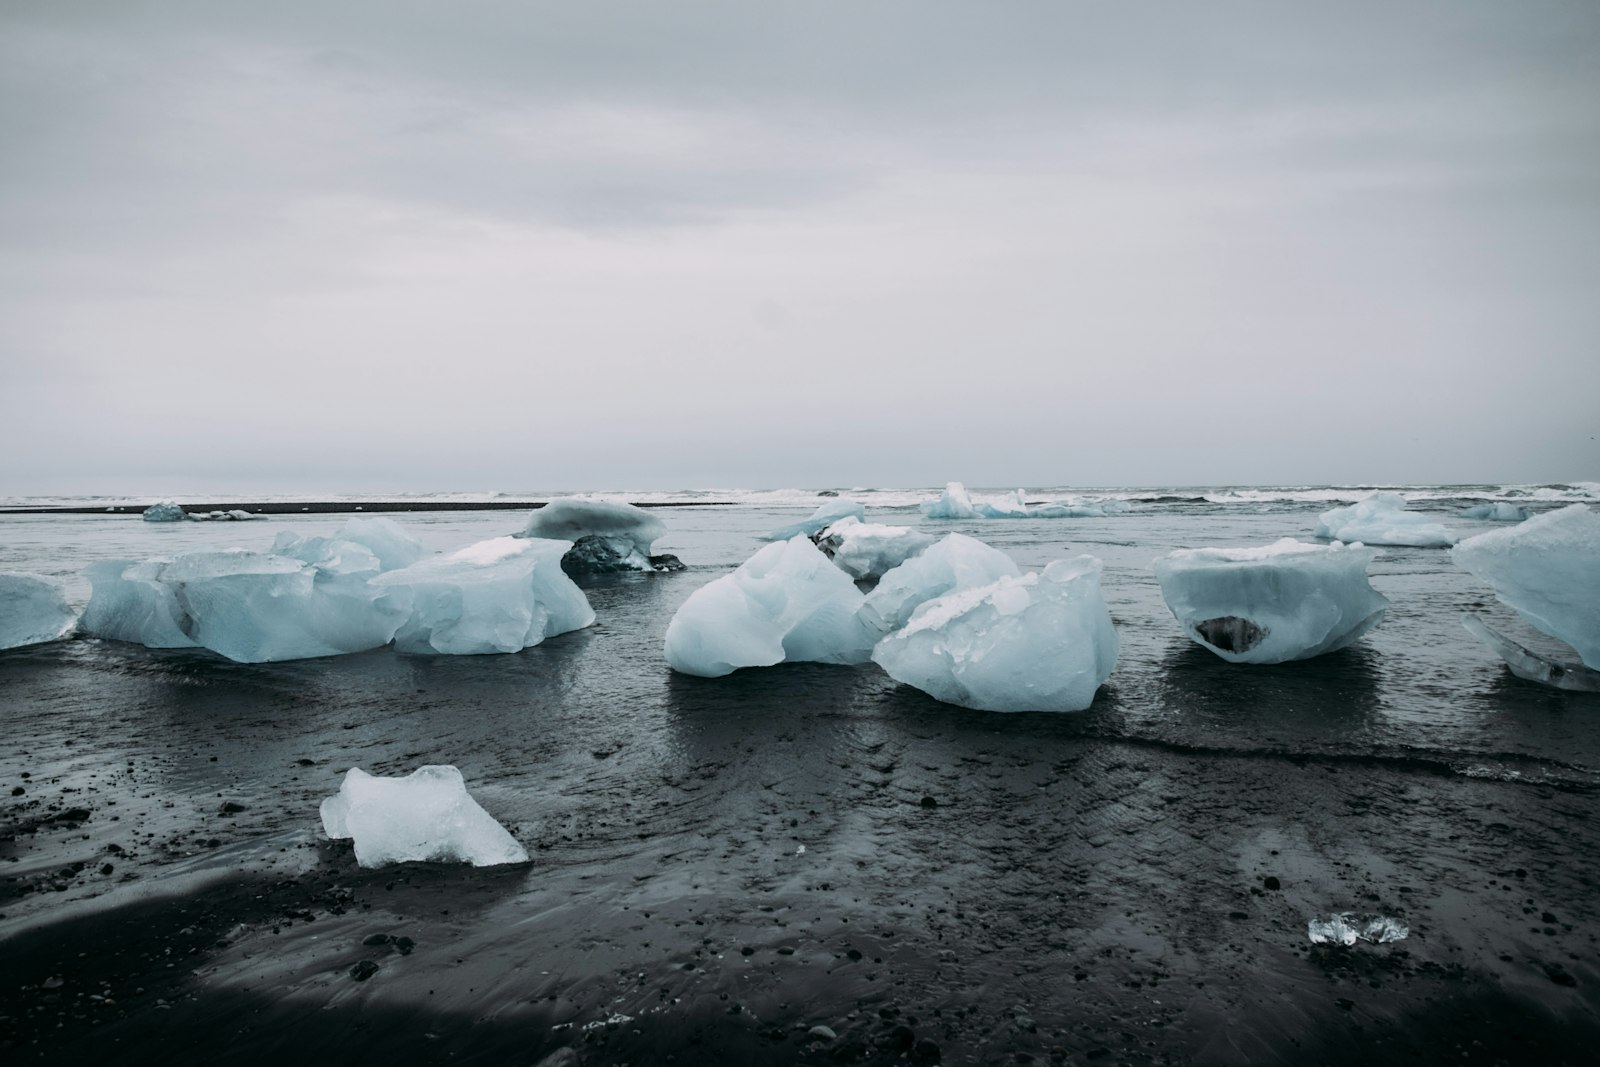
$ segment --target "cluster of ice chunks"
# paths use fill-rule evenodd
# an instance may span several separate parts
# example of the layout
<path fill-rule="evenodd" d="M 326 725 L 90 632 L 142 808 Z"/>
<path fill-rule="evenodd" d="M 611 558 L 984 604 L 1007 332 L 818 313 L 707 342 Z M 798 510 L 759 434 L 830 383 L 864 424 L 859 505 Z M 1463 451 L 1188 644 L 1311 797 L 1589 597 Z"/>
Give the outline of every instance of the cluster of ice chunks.
<path fill-rule="evenodd" d="M 1448 547 L 1458 539 L 1442 524 L 1432 521 L 1424 515 L 1406 510 L 1406 499 L 1398 493 L 1384 492 L 1376 494 L 1354 504 L 1329 510 L 1319 516 L 1316 536 L 1344 542 L 1360 542 L 1373 545 L 1422 547 Z"/>
<path fill-rule="evenodd" d="M 1378 553 L 1361 545 L 1313 545 L 1286 538 L 1265 547 L 1179 550 L 1154 561 L 1154 569 L 1167 605 L 1189 638 L 1232 663 L 1276 663 L 1313 657 L 1352 644 L 1382 619 L 1389 601 L 1370 586 L 1365 570 Z"/>
<path fill-rule="evenodd" d="M 65 585 L 54 579 L 38 575 L 15 572 L 0 572 L 0 649 L 24 647 L 56 640 L 71 633 L 77 624 L 77 614 L 67 603 Z"/>
<path fill-rule="evenodd" d="M 1014 561 L 1003 552 L 979 540 L 952 532 L 918 555 L 886 573 L 871 592 L 867 594 L 860 610 L 860 617 L 869 628 L 882 635 L 902 628 L 921 605 L 942 596 L 988 585 L 1005 578 L 1018 578 L 1021 573 Z"/>
<path fill-rule="evenodd" d="M 961 482 L 950 482 L 937 500 L 924 502 L 919 507 L 924 516 L 935 519 L 1010 518 L 1066 518 L 1099 517 L 1126 513 L 1131 507 L 1123 500 L 1108 500 L 1097 503 L 1069 501 L 1027 505 L 1023 489 L 1018 489 L 999 498 L 974 502 Z"/>
<path fill-rule="evenodd" d="M 1590 670 L 1600 670 L 1600 516 L 1581 503 L 1537 516 L 1516 526 L 1484 533 L 1464 540 L 1451 551 L 1453 563 L 1493 586 L 1497 597 L 1537 629 L 1570 645 Z"/>
<path fill-rule="evenodd" d="M 1527 508 L 1510 502 L 1500 501 L 1471 506 L 1463 509 L 1459 513 L 1462 518 L 1505 522 L 1520 522 L 1528 519 L 1530 514 Z"/>
<path fill-rule="evenodd" d="M 988 711 L 1072 711 L 1086 709 L 1115 666 L 1120 644 L 1100 589 L 1101 562 L 1090 555 L 1049 563 L 1044 570 L 936 598 L 918 608 L 904 627 L 884 637 L 873 650 L 873 659 L 892 677 L 948 703 Z"/>
<path fill-rule="evenodd" d="M 337 794 L 322 801 L 320 813 L 325 831 L 330 839 L 352 839 L 358 865 L 369 868 L 404 862 L 429 861 L 464 862 L 477 866 L 522 863 L 529 859 L 525 849 L 469 795 L 457 767 L 429 764 L 404 777 L 375 777 L 355 767 L 348 771 Z"/>
<path fill-rule="evenodd" d="M 865 523 L 851 515 L 837 521 L 813 537 L 814 542 L 835 564 L 856 580 L 876 579 L 927 549 L 936 541 L 934 537 L 910 527 Z"/>
<path fill-rule="evenodd" d="M 591 625 L 596 617 L 585 596 L 562 569 L 562 558 L 571 546 L 569 541 L 505 536 L 421 560 L 409 566 L 374 576 L 369 584 L 381 590 L 404 593 L 409 610 L 392 636 L 397 650 L 405 653 L 458 655 L 513 652 L 539 644 L 547 638 Z"/>
<path fill-rule="evenodd" d="M 561 564 L 570 573 L 600 573 L 620 571 L 648 571 L 682 569 L 682 564 L 673 555 L 651 556 L 653 542 L 666 533 L 666 525 L 643 509 L 629 503 L 568 497 L 553 500 L 534 512 L 521 536 L 573 542 Z"/>
<path fill-rule="evenodd" d="M 1313 944 L 1331 944 L 1351 947 L 1359 940 L 1374 943 L 1391 943 L 1406 939 L 1410 933 L 1408 925 L 1401 920 L 1387 916 L 1345 912 L 1330 915 L 1325 918 L 1309 920 L 1307 929 L 1308 937 Z"/>
<path fill-rule="evenodd" d="M 857 618 L 864 598 L 849 575 L 837 566 L 802 532 L 785 541 L 768 544 L 734 571 L 696 590 L 675 613 L 666 630 L 664 651 L 669 664 L 678 672 L 705 677 L 720 677 L 740 668 L 790 662 L 862 663 L 868 660 L 874 637 Z"/>
<path fill-rule="evenodd" d="M 765 538 L 770 541 L 787 541 L 798 535 L 812 537 L 844 518 L 853 518 L 859 521 L 865 521 L 865 508 L 861 503 L 847 498 L 838 498 L 822 504 L 807 518 L 772 531 Z"/>
<path fill-rule="evenodd" d="M 93 590 L 80 626 L 89 634 L 159 648 L 203 647 L 239 662 L 271 662 L 361 652 L 397 641 L 403 651 L 463 654 L 513 651 L 594 621 L 586 599 L 559 568 L 569 542 L 502 538 L 434 558 L 395 523 L 379 516 L 349 519 L 332 537 L 302 537 L 286 532 L 279 535 L 270 554 L 237 549 L 188 553 L 168 559 L 101 561 L 85 569 Z"/>

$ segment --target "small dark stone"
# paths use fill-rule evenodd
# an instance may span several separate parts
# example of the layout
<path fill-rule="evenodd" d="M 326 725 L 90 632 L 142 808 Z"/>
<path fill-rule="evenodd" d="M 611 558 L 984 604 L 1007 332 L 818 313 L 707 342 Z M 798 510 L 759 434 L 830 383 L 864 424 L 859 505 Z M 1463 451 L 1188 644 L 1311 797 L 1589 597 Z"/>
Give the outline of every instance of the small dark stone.
<path fill-rule="evenodd" d="M 910 1050 L 915 1043 L 916 1038 L 913 1030 L 905 1024 L 898 1024 L 890 1032 L 878 1041 L 879 1047 L 884 1049 L 901 1051 Z"/>
<path fill-rule="evenodd" d="M 16 786 L 11 791 L 11 796 L 20 796 L 25 794 L 26 792 L 25 788 L 21 786 Z"/>
<path fill-rule="evenodd" d="M 390 935 L 379 933 L 374 933 L 364 938 L 362 942 L 363 946 L 375 946 L 386 945 L 390 943 L 391 939 Z"/>
<path fill-rule="evenodd" d="M 1565 970 L 1560 963 L 1545 965 L 1546 974 L 1552 982 L 1558 985 L 1574 988 L 1577 984 L 1575 977 Z"/>
<path fill-rule="evenodd" d="M 1338 998 L 1335 1002 L 1340 1009 L 1346 1011 L 1351 1011 L 1355 1006 L 1354 1001 L 1348 998 Z"/>
<path fill-rule="evenodd" d="M 921 807 L 928 809 L 937 808 L 938 802 L 933 796 L 923 796 L 920 801 Z"/>
<path fill-rule="evenodd" d="M 103 875 L 111 875 L 114 871 L 114 865 L 107 863 L 100 868 L 100 873 Z"/>
<path fill-rule="evenodd" d="M 88 820 L 91 814 L 90 810 L 82 807 L 67 808 L 53 817 L 55 821 L 66 822 L 82 822 Z"/>
<path fill-rule="evenodd" d="M 777 949 L 777 952 L 782 955 L 792 955 L 796 952 L 792 947 L 784 946 Z"/>
<path fill-rule="evenodd" d="M 356 981 L 365 981 L 378 972 L 379 968 L 376 962 L 369 960 L 363 960 L 350 967 L 350 974 Z"/>
<path fill-rule="evenodd" d="M 749 946 L 743 946 L 740 951 L 742 956 L 748 956 L 753 955 L 754 951 L 753 947 Z"/>
<path fill-rule="evenodd" d="M 1108 1047 L 1099 1046 L 1088 1050 L 1085 1054 L 1086 1058 L 1091 1059 L 1098 1059 L 1110 1055 L 1111 1051 Z"/>
<path fill-rule="evenodd" d="M 912 1051 L 912 1057 L 915 1062 L 925 1064 L 940 1064 L 942 1057 L 940 1046 L 930 1039 L 925 1038 L 917 1041 Z"/>
<path fill-rule="evenodd" d="M 1541 915 L 1541 921 L 1545 923 L 1552 924 L 1558 921 L 1556 916 L 1552 913 L 1548 911 L 1544 911 Z"/>
<path fill-rule="evenodd" d="M 852 961 L 859 961 L 863 958 L 863 954 L 858 950 L 854 948 L 850 948 L 846 954 L 848 959 Z"/>
<path fill-rule="evenodd" d="M 315 761 L 309 758 L 302 757 L 295 761 L 298 766 L 307 767 L 315 766 Z"/>
<path fill-rule="evenodd" d="M 393 943 L 395 947 L 401 955 L 409 955 L 413 950 L 415 946 L 414 940 L 406 936 L 401 936 L 394 939 Z"/>
<path fill-rule="evenodd" d="M 245 811 L 247 807 L 243 804 L 232 800 L 224 802 L 219 809 L 221 814 L 234 814 Z"/>
<path fill-rule="evenodd" d="M 1281 886 L 1280 880 L 1275 876 L 1268 875 L 1263 878 L 1263 887 L 1268 890 L 1273 891 L 1279 890 Z"/>
<path fill-rule="evenodd" d="M 1241 911 L 1233 911 L 1228 914 L 1228 918 L 1232 920 L 1241 921 L 1249 919 L 1248 913 Z"/>

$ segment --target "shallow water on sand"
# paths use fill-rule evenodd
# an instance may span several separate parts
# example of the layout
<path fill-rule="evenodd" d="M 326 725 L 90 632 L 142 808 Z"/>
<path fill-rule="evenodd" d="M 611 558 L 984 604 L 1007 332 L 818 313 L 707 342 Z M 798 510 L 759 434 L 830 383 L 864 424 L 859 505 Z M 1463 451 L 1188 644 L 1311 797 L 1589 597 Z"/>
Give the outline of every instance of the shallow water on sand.
<path fill-rule="evenodd" d="M 1514 679 L 1458 623 L 1468 609 L 1527 637 L 1487 591 L 1436 550 L 1384 549 L 1371 574 L 1393 605 L 1383 623 L 1354 648 L 1299 665 L 1235 667 L 1190 644 L 1165 609 L 1148 564 L 1170 548 L 1259 543 L 1311 532 L 1306 512 L 1137 513 L 1112 518 L 935 524 L 989 540 L 1028 567 L 1087 551 L 1105 560 L 1105 593 L 1123 641 L 1118 667 L 1090 710 L 1073 715 L 993 715 L 941 705 L 867 667 L 792 665 L 708 680 L 672 675 L 659 652 L 667 620 L 692 590 L 739 563 L 794 512 L 752 507 L 658 510 L 687 572 L 586 582 L 598 625 L 511 656 L 418 658 L 387 652 L 266 666 L 83 639 L 0 655 L 6 749 L 0 760 L 3 1030 L 21 1051 L 71 1058 L 92 1041 L 137 1056 L 158 1050 L 160 1026 L 185 1026 L 201 1047 L 247 1060 L 301 1052 L 398 1052 L 441 1061 L 532 1062 L 569 1047 L 582 1063 L 830 1060 L 1296 1062 L 1406 1053 L 1455 1063 L 1561 1057 L 1595 1035 L 1600 697 L 1543 690 Z M 316 808 L 350 765 L 389 775 L 440 762 L 457 764 L 476 798 L 531 850 L 532 865 L 488 871 L 423 865 L 362 873 L 344 843 L 322 842 Z M 122 517 L 5 517 L 0 567 L 70 575 L 92 560 L 226 545 L 265 548 L 279 529 L 327 533 L 343 516 L 167 528 Z M 1306 941 L 1308 919 L 1349 909 L 1403 917 L 1413 934 L 1397 944 L 1329 950 Z M 434 548 L 501 534 L 520 525 L 506 512 L 394 516 Z M 362 943 L 372 933 L 411 937 L 413 951 Z M 131 924 L 151 931 L 150 953 L 123 941 Z M 62 1013 L 80 1015 L 82 1033 L 53 1030 Z M 364 982 L 349 973 L 364 958 L 380 968 Z M 909 510 L 882 512 L 881 522 L 919 522 Z M 126 967 L 99 959 L 116 943 Z"/>

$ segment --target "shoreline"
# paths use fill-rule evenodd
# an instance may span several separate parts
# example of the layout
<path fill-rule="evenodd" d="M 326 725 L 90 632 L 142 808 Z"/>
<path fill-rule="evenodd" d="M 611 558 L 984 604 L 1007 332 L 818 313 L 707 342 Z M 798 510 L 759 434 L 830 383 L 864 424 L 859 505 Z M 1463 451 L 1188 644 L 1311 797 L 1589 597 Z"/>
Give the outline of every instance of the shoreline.
<path fill-rule="evenodd" d="M 224 502 L 181 505 L 187 513 L 207 513 L 215 511 L 243 510 L 257 515 L 312 514 L 334 514 L 364 512 L 417 512 L 527 510 L 541 508 L 550 502 L 543 500 L 521 501 L 333 501 Z M 151 505 L 127 505 L 83 506 L 0 507 L 0 515 L 78 515 L 101 514 L 139 515 Z M 646 509 L 676 507 L 731 507 L 737 502 L 720 500 L 684 502 L 637 502 L 632 505 Z"/>

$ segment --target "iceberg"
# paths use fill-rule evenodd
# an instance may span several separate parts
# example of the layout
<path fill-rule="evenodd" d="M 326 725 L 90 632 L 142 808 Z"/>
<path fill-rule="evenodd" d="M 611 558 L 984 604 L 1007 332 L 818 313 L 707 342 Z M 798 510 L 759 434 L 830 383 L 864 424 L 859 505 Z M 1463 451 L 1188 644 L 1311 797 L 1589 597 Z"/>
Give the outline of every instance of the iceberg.
<path fill-rule="evenodd" d="M 1448 547 L 1458 539 L 1446 527 L 1418 513 L 1406 511 L 1406 499 L 1399 494 L 1385 492 L 1373 495 L 1355 504 L 1330 510 L 1320 515 L 1315 535 L 1333 540 L 1377 545 L 1423 547 Z"/>
<path fill-rule="evenodd" d="M 867 661 L 875 637 L 856 616 L 865 598 L 850 577 L 835 565 L 802 533 L 790 539 L 767 545 L 730 574 L 720 577 L 693 592 L 671 619 L 665 635 L 664 654 L 671 667 L 684 674 L 718 678 L 740 668 L 799 661 L 851 664 Z"/>
<path fill-rule="evenodd" d="M 1019 578 L 1021 573 L 1015 562 L 1003 552 L 981 541 L 953 532 L 914 557 L 887 572 L 867 595 L 859 613 L 865 624 L 882 635 L 903 627 L 921 604 L 950 593 L 991 585 L 1003 578 Z"/>
<path fill-rule="evenodd" d="M 818 547 L 839 567 L 856 580 L 875 579 L 925 550 L 934 543 L 935 537 L 909 527 L 864 523 L 850 515 L 834 523 L 813 538 Z"/>
<path fill-rule="evenodd" d="M 354 767 L 348 771 L 337 794 L 322 801 L 319 814 L 329 839 L 352 839 L 358 865 L 369 868 L 415 861 L 464 862 L 478 867 L 527 862 L 527 851 L 467 793 L 460 770 L 450 765 L 425 765 L 406 777 L 376 777 Z"/>
<path fill-rule="evenodd" d="M 1501 501 L 1471 506 L 1461 510 L 1459 514 L 1462 518 L 1508 522 L 1520 522 L 1529 518 L 1530 513 L 1526 508 L 1509 502 Z"/>
<path fill-rule="evenodd" d="M 143 511 L 142 518 L 148 522 L 165 522 L 182 521 L 188 519 L 188 514 L 182 506 L 174 501 L 168 500 L 155 503 Z"/>
<path fill-rule="evenodd" d="M 1006 577 L 988 586 L 949 594 L 922 604 L 904 628 L 881 639 L 871 657 L 892 677 L 947 703 L 988 711 L 1076 711 L 1089 707 L 1098 688 L 1114 670 L 1120 644 L 1100 589 L 1101 561 L 1088 555 L 1052 562 L 1043 571 L 1018 578 Z"/>
<path fill-rule="evenodd" d="M 675 556 L 651 557 L 652 543 L 666 533 L 666 525 L 643 509 L 629 503 L 571 498 L 558 498 L 535 510 L 521 536 L 573 542 L 562 566 L 570 573 L 599 573 L 630 570 L 643 571 L 683 569 Z"/>
<path fill-rule="evenodd" d="M 979 501 L 974 507 L 978 516 L 985 518 L 1026 518 L 1032 515 L 1024 499 L 1024 491 L 1019 488 L 1011 493 L 996 499 Z"/>
<path fill-rule="evenodd" d="M 943 493 L 937 500 L 924 502 L 918 506 L 924 516 L 931 519 L 949 520 L 970 519 L 977 517 L 977 513 L 966 490 L 962 483 L 953 481 L 948 483 Z"/>
<path fill-rule="evenodd" d="M 584 594 L 563 571 L 560 562 L 572 544 L 566 540 L 504 536 L 424 559 L 406 567 L 372 577 L 369 584 L 380 590 L 403 594 L 410 611 L 393 635 L 397 650 L 407 653 L 464 655 L 514 652 L 540 643 L 546 638 L 590 626 L 596 618 Z"/>
<path fill-rule="evenodd" d="M 807 519 L 780 528 L 769 533 L 765 539 L 773 542 L 787 541 L 798 535 L 813 536 L 842 519 L 851 517 L 861 521 L 865 521 L 865 508 L 861 503 L 847 498 L 837 498 L 821 505 Z"/>
<path fill-rule="evenodd" d="M 1537 629 L 1570 645 L 1589 669 L 1600 670 L 1600 516 L 1582 503 L 1537 516 L 1513 527 L 1488 532 L 1463 540 L 1451 552 L 1453 563 L 1493 586 L 1497 597 Z"/>
<path fill-rule="evenodd" d="M 69 634 L 77 624 L 77 615 L 67 603 L 65 585 L 52 578 L 20 572 L 0 572 L 0 649 L 18 648 L 56 640 Z"/>
<path fill-rule="evenodd" d="M 1125 500 L 1109 499 L 1096 503 L 1088 503 L 1072 501 L 1062 502 L 1049 502 L 1034 506 L 1029 510 L 1028 517 L 1039 518 L 1102 518 L 1113 515 L 1125 514 L 1133 509 Z"/>
<path fill-rule="evenodd" d="M 194 624 L 184 605 L 178 601 L 176 587 L 161 582 L 161 574 L 171 559 L 155 559 L 142 562 L 126 559 L 96 561 L 84 569 L 84 575 L 91 581 L 92 595 L 80 622 L 81 629 L 91 636 L 142 644 L 151 648 L 191 648 L 200 646 L 189 634 Z"/>
<path fill-rule="evenodd" d="M 1313 657 L 1350 645 L 1381 620 L 1390 602 L 1369 585 L 1366 570 L 1378 552 L 1361 545 L 1313 545 L 1286 538 L 1265 547 L 1179 550 L 1154 561 L 1153 566 L 1167 605 L 1189 638 L 1224 659 L 1236 663 L 1277 663 Z"/>

